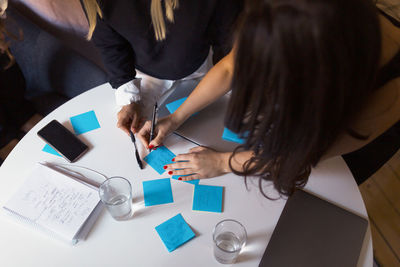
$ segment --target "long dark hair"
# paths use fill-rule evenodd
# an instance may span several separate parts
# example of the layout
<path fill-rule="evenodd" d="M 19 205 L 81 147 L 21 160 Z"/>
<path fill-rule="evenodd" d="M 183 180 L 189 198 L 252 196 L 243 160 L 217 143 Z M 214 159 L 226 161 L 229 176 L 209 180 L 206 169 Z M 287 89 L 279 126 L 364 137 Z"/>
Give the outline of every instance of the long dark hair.
<path fill-rule="evenodd" d="M 380 57 L 381 41 L 380 29 L 376 9 L 370 0 L 252 0 L 249 1 L 237 31 L 234 74 L 232 82 L 232 94 L 226 118 L 226 125 L 229 129 L 246 135 L 248 141 L 240 148 L 254 151 L 254 156 L 244 164 L 244 171 L 233 171 L 237 174 L 246 176 L 255 175 L 260 177 L 260 190 L 262 179 L 273 181 L 275 187 L 281 195 L 291 195 L 297 187 L 302 187 L 306 184 L 311 170 L 337 139 L 340 134 L 346 131 L 354 137 L 363 139 L 363 135 L 351 130 L 352 121 L 373 89 Z"/>

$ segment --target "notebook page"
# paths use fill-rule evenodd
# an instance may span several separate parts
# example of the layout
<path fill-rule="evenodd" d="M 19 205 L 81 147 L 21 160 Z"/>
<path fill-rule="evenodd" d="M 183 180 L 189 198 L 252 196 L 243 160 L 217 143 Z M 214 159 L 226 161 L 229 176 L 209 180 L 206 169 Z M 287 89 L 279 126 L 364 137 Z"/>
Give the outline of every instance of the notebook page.
<path fill-rule="evenodd" d="M 98 203 L 100 201 L 97 190 L 96 190 L 45 166 L 38 164 L 36 168 L 32 171 L 23 184 L 6 204 L 6 208 L 24 217 L 31 222 L 49 230 L 68 240 L 72 240 Z"/>

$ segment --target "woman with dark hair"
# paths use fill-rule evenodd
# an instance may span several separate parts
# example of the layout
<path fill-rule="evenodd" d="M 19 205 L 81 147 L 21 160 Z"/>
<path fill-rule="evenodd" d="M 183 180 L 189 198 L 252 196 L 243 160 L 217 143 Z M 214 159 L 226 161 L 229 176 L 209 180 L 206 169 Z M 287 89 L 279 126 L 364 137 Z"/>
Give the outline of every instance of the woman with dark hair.
<path fill-rule="evenodd" d="M 186 180 L 213 177 L 231 171 L 239 175 L 260 177 L 260 189 L 262 179 L 272 181 L 276 189 L 283 195 L 291 195 L 296 188 L 305 186 L 312 167 L 324 159 L 356 150 L 375 139 L 398 121 L 400 117 L 400 67 L 396 75 L 386 76 L 388 68 L 394 69 L 400 65 L 400 30 L 395 27 L 384 17 L 379 14 L 370 0 L 251 0 L 248 4 L 239 26 L 233 50 L 211 70 L 194 91 L 176 112 L 158 122 L 157 136 L 149 145 L 159 146 L 164 138 L 193 114 L 233 88 L 226 118 L 226 126 L 232 130 L 246 136 L 246 143 L 233 153 L 222 153 L 201 147 L 194 148 L 188 154 L 178 155 L 175 159 L 176 163 L 165 166 L 172 175 L 186 175 L 180 178 Z M 147 137 L 150 125 L 147 121 L 139 134 L 143 143 L 148 147 Z"/>

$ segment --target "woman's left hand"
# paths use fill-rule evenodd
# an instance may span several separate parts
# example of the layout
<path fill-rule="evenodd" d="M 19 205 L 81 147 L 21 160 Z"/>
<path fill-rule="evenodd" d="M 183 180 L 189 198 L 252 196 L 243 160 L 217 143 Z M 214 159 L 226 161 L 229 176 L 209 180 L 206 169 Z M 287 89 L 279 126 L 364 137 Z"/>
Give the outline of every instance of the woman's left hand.
<path fill-rule="evenodd" d="M 176 163 L 169 164 L 164 166 L 164 169 L 166 169 L 169 175 L 180 175 L 179 180 L 185 181 L 197 179 L 208 178 L 219 176 L 230 171 L 228 162 L 230 153 L 223 153 L 215 151 L 209 148 L 203 147 L 196 147 L 189 150 L 189 153 L 176 156 L 173 160 Z"/>

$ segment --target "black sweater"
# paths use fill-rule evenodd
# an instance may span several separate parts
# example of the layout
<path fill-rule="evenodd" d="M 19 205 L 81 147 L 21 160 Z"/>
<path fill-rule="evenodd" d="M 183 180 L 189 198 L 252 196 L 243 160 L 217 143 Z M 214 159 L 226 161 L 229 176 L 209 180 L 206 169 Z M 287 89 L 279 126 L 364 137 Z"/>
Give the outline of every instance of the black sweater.
<path fill-rule="evenodd" d="M 208 55 L 211 46 L 214 52 L 214 62 L 218 61 L 230 51 L 233 28 L 234 23 L 242 7 L 242 0 L 179 0 L 179 8 L 174 11 L 175 23 L 170 23 L 166 20 L 167 33 L 165 41 L 156 41 L 150 15 L 150 0 L 102 0 L 101 6 L 103 13 L 103 19 L 98 18 L 97 25 L 93 35 L 93 40 L 96 46 L 100 49 L 104 63 L 110 75 L 110 84 L 115 88 L 135 78 L 135 68 L 151 76 L 162 79 L 177 80 L 190 74 L 200 67 Z"/>

